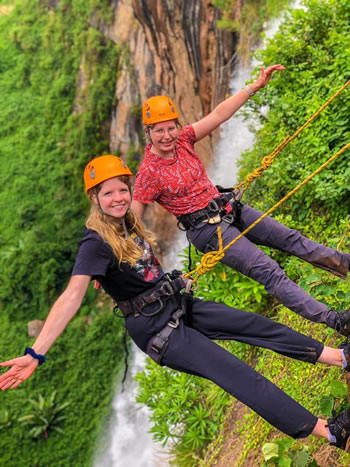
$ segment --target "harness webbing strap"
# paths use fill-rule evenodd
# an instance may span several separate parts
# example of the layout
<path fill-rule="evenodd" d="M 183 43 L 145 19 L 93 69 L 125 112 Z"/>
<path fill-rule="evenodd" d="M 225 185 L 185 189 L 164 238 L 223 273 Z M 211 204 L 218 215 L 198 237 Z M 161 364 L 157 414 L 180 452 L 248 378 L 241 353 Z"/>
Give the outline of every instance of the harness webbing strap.
<path fill-rule="evenodd" d="M 211 218 L 215 216 L 220 212 L 225 213 L 224 206 L 231 201 L 234 196 L 233 189 L 231 189 L 230 192 L 220 195 L 220 197 L 212 199 L 205 208 L 199 210 L 194 212 L 178 216 L 178 227 L 182 230 L 188 230 L 191 228 L 193 228 L 200 223 L 207 221 Z"/>
<path fill-rule="evenodd" d="M 185 288 L 187 280 L 180 276 L 175 279 L 171 280 L 163 280 L 161 283 L 157 283 L 156 286 L 137 296 L 129 300 L 122 301 L 118 301 L 117 307 L 121 310 L 124 317 L 125 317 L 131 314 L 142 314 L 142 308 L 147 305 L 154 303 L 158 301 L 160 302 L 160 309 L 153 314 L 157 314 L 162 308 L 162 303 L 160 300 L 160 297 L 169 297 L 175 293 Z"/>
<path fill-rule="evenodd" d="M 186 284 L 186 288 L 182 296 L 181 306 L 172 314 L 170 319 L 164 327 L 154 336 L 150 340 L 147 347 L 147 354 L 157 363 L 161 365 L 161 361 L 164 354 L 167 348 L 170 336 L 173 331 L 178 327 L 180 323 L 180 319 L 185 315 L 187 307 L 188 299 L 192 296 L 191 292 L 192 280 L 188 280 Z"/>
<path fill-rule="evenodd" d="M 225 215 L 219 225 L 221 230 L 222 237 L 230 225 L 234 225 L 241 230 L 241 210 L 243 205 L 238 201 L 233 202 L 233 213 L 232 220 L 228 219 L 225 219 Z M 203 251 L 205 253 L 217 250 L 218 246 L 218 232 L 217 230 L 212 236 L 206 245 Z"/>

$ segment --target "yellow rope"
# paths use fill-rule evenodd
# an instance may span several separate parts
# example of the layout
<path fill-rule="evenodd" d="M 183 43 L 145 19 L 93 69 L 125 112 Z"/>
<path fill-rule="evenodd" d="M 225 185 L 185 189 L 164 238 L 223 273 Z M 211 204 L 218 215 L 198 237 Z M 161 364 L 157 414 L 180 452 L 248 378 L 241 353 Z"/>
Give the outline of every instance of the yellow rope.
<path fill-rule="evenodd" d="M 326 167 L 349 148 L 350 148 L 350 142 L 341 149 L 324 163 L 279 201 L 271 208 L 263 214 L 253 223 L 228 244 L 224 248 L 220 226 L 217 230 L 219 243 L 219 251 L 212 251 L 204 254 L 199 265 L 193 270 L 186 274 L 185 277 L 194 277 L 193 282 L 194 284 L 199 278 L 199 277 L 215 267 L 218 262 L 223 258 L 226 250 L 228 249 L 266 217 L 269 215 L 280 206 L 316 175 L 322 171 Z"/>
<path fill-rule="evenodd" d="M 251 173 L 247 175 L 245 180 L 238 184 L 234 189 L 238 189 L 244 186 L 244 192 L 254 180 L 262 175 L 263 171 L 269 168 L 272 164 L 276 156 L 309 125 L 312 121 L 316 119 L 325 108 L 350 84 L 350 80 L 342 86 L 327 102 L 323 104 L 315 114 L 311 117 L 291 136 L 288 135 L 277 148 L 274 149 L 270 155 L 264 157 L 261 162 L 261 166 L 257 168 Z"/>

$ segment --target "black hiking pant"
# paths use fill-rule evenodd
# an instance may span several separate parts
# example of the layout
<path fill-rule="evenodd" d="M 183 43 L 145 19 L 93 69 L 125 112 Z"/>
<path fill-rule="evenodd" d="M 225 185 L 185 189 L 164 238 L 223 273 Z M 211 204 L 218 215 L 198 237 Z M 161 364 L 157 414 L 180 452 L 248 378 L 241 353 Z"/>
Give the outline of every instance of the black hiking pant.
<path fill-rule="evenodd" d="M 212 340 L 234 340 L 269 349 L 286 356 L 314 364 L 318 359 L 323 349 L 323 344 L 258 314 L 246 312 L 213 302 L 193 298 L 187 314 L 170 336 L 167 348 L 163 356 L 161 364 L 180 371 L 203 377 L 212 381 L 252 409 L 271 424 L 283 432 L 295 438 L 306 437 L 311 433 L 317 421 L 316 417 L 267 379 Z M 179 305 L 181 298 L 173 296 L 167 303 L 162 312 L 153 317 L 129 316 L 126 321 L 129 332 L 136 344 L 145 352 L 147 347 L 146 335 L 155 335 L 169 319 L 171 314 Z M 151 305 L 149 312 L 153 311 Z"/>

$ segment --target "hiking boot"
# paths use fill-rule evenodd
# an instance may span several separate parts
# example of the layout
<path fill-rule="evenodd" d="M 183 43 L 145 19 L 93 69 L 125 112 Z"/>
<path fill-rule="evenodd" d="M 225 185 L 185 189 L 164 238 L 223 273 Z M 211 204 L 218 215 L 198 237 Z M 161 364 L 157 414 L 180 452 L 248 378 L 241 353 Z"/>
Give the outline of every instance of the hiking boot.
<path fill-rule="evenodd" d="M 348 452 L 350 451 L 350 408 L 347 408 L 344 412 L 337 416 L 327 420 L 328 427 L 331 434 L 335 436 L 337 442 L 331 442 L 330 444 L 335 446 Z"/>
<path fill-rule="evenodd" d="M 346 310 L 338 313 L 337 314 L 336 323 L 335 328 L 338 333 L 344 336 L 348 337 L 350 334 L 350 308 Z"/>

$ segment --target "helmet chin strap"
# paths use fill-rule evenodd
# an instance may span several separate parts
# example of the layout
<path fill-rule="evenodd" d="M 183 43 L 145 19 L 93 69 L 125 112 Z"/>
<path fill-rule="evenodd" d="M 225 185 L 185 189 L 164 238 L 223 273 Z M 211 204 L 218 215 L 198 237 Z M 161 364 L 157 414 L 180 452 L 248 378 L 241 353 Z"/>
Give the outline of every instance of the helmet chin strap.
<path fill-rule="evenodd" d="M 127 229 L 125 219 L 125 215 L 122 219 L 122 224 L 124 232 L 125 238 L 128 238 L 129 235 Z"/>

